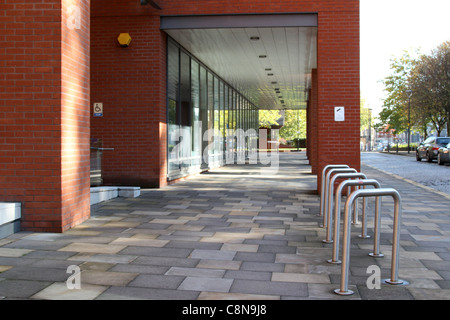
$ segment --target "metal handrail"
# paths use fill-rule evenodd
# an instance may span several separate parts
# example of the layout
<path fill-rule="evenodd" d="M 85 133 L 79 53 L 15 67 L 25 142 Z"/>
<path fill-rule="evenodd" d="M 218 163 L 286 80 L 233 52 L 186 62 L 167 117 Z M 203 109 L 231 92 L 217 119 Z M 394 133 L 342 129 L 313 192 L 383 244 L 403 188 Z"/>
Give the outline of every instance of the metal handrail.
<path fill-rule="evenodd" d="M 325 200 L 324 205 L 325 205 L 323 217 L 323 222 L 322 227 L 326 227 L 326 217 L 325 213 L 329 212 L 328 211 L 329 204 L 328 193 L 330 183 L 330 178 L 332 174 L 337 173 L 357 173 L 356 169 L 350 168 L 334 168 L 329 171 L 326 176 L 325 185 Z"/>
<path fill-rule="evenodd" d="M 345 187 L 358 186 L 363 186 L 364 189 L 367 185 L 371 185 L 378 189 L 382 187 L 377 180 L 371 179 L 365 179 L 363 180 L 346 180 L 341 183 L 336 190 L 334 201 L 335 201 L 334 212 L 334 221 L 333 244 L 332 258 L 327 262 L 337 264 L 342 262 L 338 259 L 339 243 L 340 218 L 341 196 L 342 192 Z M 379 212 L 378 197 L 376 197 L 375 221 L 374 234 L 375 232 L 374 243 L 374 253 L 378 253 L 378 255 L 373 254 L 372 256 L 383 256 L 379 251 L 379 231 L 380 219 Z M 365 202 L 366 198 L 364 196 L 363 200 L 362 219 L 362 231 L 360 236 L 363 238 L 370 238 L 367 234 L 366 227 L 366 216 L 365 209 L 366 207 Z M 353 216 L 353 222 L 355 219 Z"/>
<path fill-rule="evenodd" d="M 323 168 L 322 172 L 321 183 L 321 191 L 320 211 L 319 216 L 323 216 L 324 212 L 324 204 L 325 194 L 324 196 L 325 190 L 325 181 L 326 171 L 333 168 L 349 168 L 349 166 L 344 164 L 337 164 L 333 165 L 327 165 Z"/>
<path fill-rule="evenodd" d="M 348 178 L 346 179 L 358 178 L 367 179 L 366 175 L 362 173 L 337 173 L 330 179 L 328 189 L 327 200 L 328 202 L 327 211 L 325 212 L 326 216 L 324 222 L 326 219 L 326 239 L 322 241 L 325 243 L 332 243 L 331 236 L 331 226 L 333 207 L 334 202 L 333 198 L 334 192 L 334 184 L 337 179 L 341 179 Z M 356 219 L 353 220 L 356 221 Z"/>
<path fill-rule="evenodd" d="M 95 147 L 91 147 L 89 148 L 95 150 L 104 151 L 108 150 L 110 151 L 114 151 L 114 148 L 107 148 Z"/>
<path fill-rule="evenodd" d="M 401 199 L 400 195 L 397 190 L 390 188 L 382 188 L 378 189 L 370 189 L 356 190 L 347 198 L 345 206 L 344 217 L 344 230 L 342 251 L 343 257 L 341 268 L 341 280 L 339 289 L 334 290 L 335 293 L 339 295 L 350 295 L 354 293 L 353 291 L 348 289 L 348 277 L 350 253 L 350 233 L 351 225 L 349 216 L 349 212 L 354 201 L 359 197 L 370 197 L 391 196 L 394 200 L 394 214 L 393 237 L 392 251 L 391 272 L 391 278 L 383 281 L 386 283 L 396 285 L 402 284 L 406 285 L 408 282 L 398 279 L 398 273 L 400 229 L 400 223 L 402 210 Z"/>

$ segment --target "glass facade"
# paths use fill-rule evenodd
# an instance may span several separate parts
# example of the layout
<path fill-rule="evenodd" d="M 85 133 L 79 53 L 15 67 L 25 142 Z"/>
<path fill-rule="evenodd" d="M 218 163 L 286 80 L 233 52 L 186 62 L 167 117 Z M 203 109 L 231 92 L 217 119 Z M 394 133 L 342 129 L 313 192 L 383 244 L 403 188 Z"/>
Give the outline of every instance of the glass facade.
<path fill-rule="evenodd" d="M 177 44 L 173 39 L 169 38 L 168 42 L 167 59 L 167 113 L 168 135 L 168 179 L 171 180 L 223 165 L 235 163 L 244 163 L 246 159 L 253 158 L 257 150 L 257 134 L 259 125 L 258 116 L 258 108 L 234 88 L 220 78 Z"/>

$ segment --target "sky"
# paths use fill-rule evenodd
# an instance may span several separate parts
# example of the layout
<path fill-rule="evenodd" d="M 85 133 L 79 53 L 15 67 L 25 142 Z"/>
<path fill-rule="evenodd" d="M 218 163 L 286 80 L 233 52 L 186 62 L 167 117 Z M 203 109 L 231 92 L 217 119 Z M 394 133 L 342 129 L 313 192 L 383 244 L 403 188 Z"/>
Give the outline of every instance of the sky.
<path fill-rule="evenodd" d="M 390 65 L 391 59 L 401 57 L 405 49 L 412 52 L 419 48 L 421 54 L 428 54 L 446 40 L 450 40 L 450 0 L 360 0 L 360 26 L 361 80 L 361 98 L 366 100 L 365 107 L 372 108 L 374 117 L 381 111 L 384 96 L 383 85 L 380 81 L 391 74 Z"/>

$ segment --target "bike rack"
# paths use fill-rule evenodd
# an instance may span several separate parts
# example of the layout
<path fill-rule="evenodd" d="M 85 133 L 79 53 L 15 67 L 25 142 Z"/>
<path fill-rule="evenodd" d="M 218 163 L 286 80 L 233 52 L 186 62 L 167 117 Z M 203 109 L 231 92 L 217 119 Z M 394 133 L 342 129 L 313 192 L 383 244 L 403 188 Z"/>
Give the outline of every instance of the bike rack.
<path fill-rule="evenodd" d="M 364 180 L 348 180 L 344 181 L 340 184 L 336 190 L 334 201 L 335 201 L 334 210 L 334 226 L 333 245 L 332 258 L 327 262 L 334 264 L 339 264 L 342 262 L 338 259 L 339 243 L 340 215 L 341 199 L 341 195 L 342 191 L 345 187 L 356 186 L 363 186 L 364 189 L 367 185 L 371 185 L 378 189 L 382 187 L 377 180 L 371 179 L 366 179 Z M 379 229 L 380 223 L 379 206 L 378 197 L 376 197 L 375 219 L 374 234 L 375 232 L 374 241 L 374 253 L 368 254 L 375 257 L 381 257 L 384 255 L 379 252 Z M 360 237 L 363 238 L 371 238 L 367 234 L 366 219 L 366 215 L 365 211 L 366 207 L 366 197 L 363 197 L 362 222 L 362 231 Z M 353 221 L 355 221 L 355 217 L 353 217 Z M 355 209 L 353 213 L 355 213 Z"/>
<path fill-rule="evenodd" d="M 325 213 L 324 221 L 326 221 L 326 235 L 326 239 L 322 241 L 325 243 L 332 243 L 333 241 L 331 238 L 331 227 L 333 207 L 334 201 L 333 197 L 334 193 L 334 184 L 337 179 L 341 179 L 346 178 L 348 179 L 357 178 L 367 179 L 366 175 L 362 173 L 337 173 L 330 179 L 329 184 L 327 198 L 328 203 L 327 210 Z M 353 221 L 356 225 L 357 218 L 355 213 Z M 358 213 L 355 206 L 354 212 Z M 363 210 L 365 210 L 365 202 L 364 204 Z M 356 184 L 357 186 L 361 184 Z"/>
<path fill-rule="evenodd" d="M 350 168 L 334 168 L 329 171 L 326 176 L 325 183 L 325 188 L 324 199 L 325 197 L 324 203 L 323 222 L 322 227 L 326 227 L 326 214 L 329 210 L 329 203 L 328 192 L 330 183 L 330 178 L 332 174 L 337 173 L 357 173 L 356 169 Z"/>
<path fill-rule="evenodd" d="M 334 290 L 335 293 L 339 295 L 350 295 L 354 293 L 353 291 L 348 289 L 348 277 L 350 253 L 350 233 L 351 225 L 349 216 L 349 212 L 354 201 L 359 197 L 370 197 L 391 196 L 394 200 L 394 214 L 393 237 L 392 251 L 391 272 L 391 278 L 383 280 L 384 283 L 395 285 L 407 285 L 408 282 L 398 279 L 399 244 L 400 236 L 400 231 L 399 233 L 402 208 L 400 195 L 397 190 L 390 188 L 380 188 L 378 189 L 370 189 L 356 190 L 347 198 L 345 206 L 344 217 L 344 230 L 342 250 L 343 258 L 341 268 L 341 280 L 339 289 Z"/>
<path fill-rule="evenodd" d="M 334 165 L 327 165 L 323 168 L 322 172 L 321 183 L 321 192 L 320 211 L 319 216 L 321 216 L 323 215 L 324 207 L 324 203 L 325 195 L 324 197 L 325 189 L 325 178 L 326 172 L 328 169 L 337 168 L 349 168 L 349 166 L 344 164 L 338 164 Z"/>

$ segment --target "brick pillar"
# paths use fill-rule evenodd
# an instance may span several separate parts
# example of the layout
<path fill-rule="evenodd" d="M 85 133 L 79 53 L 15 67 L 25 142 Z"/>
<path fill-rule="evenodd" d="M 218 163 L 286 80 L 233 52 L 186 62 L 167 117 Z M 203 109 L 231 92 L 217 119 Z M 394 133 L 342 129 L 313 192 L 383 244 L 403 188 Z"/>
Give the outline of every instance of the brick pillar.
<path fill-rule="evenodd" d="M 318 45 L 318 125 L 318 143 L 319 149 L 317 166 L 318 181 L 321 181 L 321 172 L 326 164 L 346 164 L 359 171 L 360 167 L 359 133 L 360 123 L 360 80 L 359 33 L 359 12 L 357 2 L 347 13 L 329 11 L 319 12 Z M 334 114 L 334 107 L 345 107 L 345 121 L 335 121 Z M 318 191 L 321 183 L 318 183 Z"/>
<path fill-rule="evenodd" d="M 0 39 L 2 43 L 0 51 L 0 109 L 0 201 L 22 202 L 21 228 L 25 230 L 45 232 L 62 232 L 88 218 L 90 213 L 89 152 L 89 1 L 83 0 L 23 1 L 5 0 L 0 6 L 4 14 L 0 18 L 0 23 L 6 32 Z"/>

